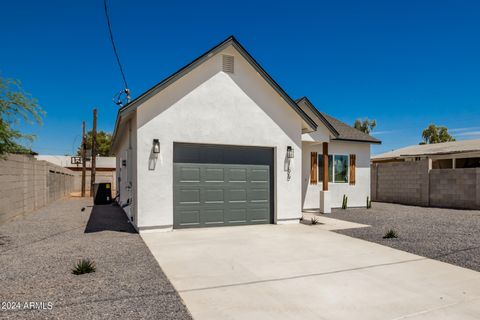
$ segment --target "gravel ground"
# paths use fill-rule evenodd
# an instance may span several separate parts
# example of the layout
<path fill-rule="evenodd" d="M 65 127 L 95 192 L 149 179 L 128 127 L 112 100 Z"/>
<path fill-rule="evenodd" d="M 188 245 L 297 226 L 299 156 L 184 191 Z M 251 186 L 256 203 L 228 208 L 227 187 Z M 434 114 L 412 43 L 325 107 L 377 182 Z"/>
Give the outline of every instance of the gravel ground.
<path fill-rule="evenodd" d="M 58 201 L 47 207 L 0 226 L 0 302 L 53 302 L 52 310 L 39 310 L 5 311 L 0 309 L 0 318 L 6 319 L 192 319 L 178 294 L 164 274 L 140 237 L 127 222 L 127 218 L 121 209 L 111 206 L 95 206 L 92 211 L 91 199 L 67 199 Z M 96 272 L 77 276 L 70 273 L 74 263 L 80 258 L 90 258 L 94 260 L 97 268 Z"/>
<path fill-rule="evenodd" d="M 371 227 L 341 230 L 335 232 L 381 244 L 412 253 L 475 270 L 480 272 L 480 211 L 474 210 L 461 210 L 437 208 L 428 208 L 385 203 L 373 203 L 371 209 L 359 208 L 352 208 L 345 210 L 335 208 L 329 217 L 354 222 L 371 225 Z M 397 239 L 383 239 L 383 235 L 392 227 L 399 234 Z"/>

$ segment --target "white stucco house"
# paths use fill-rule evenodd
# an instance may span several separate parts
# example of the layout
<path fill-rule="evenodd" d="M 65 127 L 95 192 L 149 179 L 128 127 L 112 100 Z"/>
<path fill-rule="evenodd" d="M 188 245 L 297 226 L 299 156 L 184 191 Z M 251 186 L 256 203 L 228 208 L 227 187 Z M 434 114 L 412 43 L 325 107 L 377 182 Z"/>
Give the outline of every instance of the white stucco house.
<path fill-rule="evenodd" d="M 133 224 L 140 232 L 157 229 L 275 223 L 298 222 L 303 210 L 314 209 L 329 213 L 330 207 L 341 207 L 343 195 L 349 196 L 349 206 L 365 206 L 370 192 L 370 144 L 380 141 L 318 111 L 306 97 L 294 101 L 264 70 L 234 37 L 230 37 L 120 109 L 117 116 L 112 144 L 112 152 L 116 155 L 119 198 Z"/>

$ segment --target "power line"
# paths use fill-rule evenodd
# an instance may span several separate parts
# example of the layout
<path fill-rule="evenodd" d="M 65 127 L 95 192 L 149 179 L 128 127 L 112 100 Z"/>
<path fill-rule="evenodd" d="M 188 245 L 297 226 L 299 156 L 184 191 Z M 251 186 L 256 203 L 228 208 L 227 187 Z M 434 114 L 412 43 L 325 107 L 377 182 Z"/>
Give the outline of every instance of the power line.
<path fill-rule="evenodd" d="M 109 31 L 110 38 L 115 56 L 117 61 L 124 84 L 125 88 L 124 91 L 127 96 L 127 100 L 131 99 L 130 98 L 130 91 L 129 91 L 127 82 L 125 74 L 118 54 L 115 43 L 114 39 L 111 25 L 109 17 L 107 4 L 107 0 L 104 0 L 104 9 L 108 27 Z"/>

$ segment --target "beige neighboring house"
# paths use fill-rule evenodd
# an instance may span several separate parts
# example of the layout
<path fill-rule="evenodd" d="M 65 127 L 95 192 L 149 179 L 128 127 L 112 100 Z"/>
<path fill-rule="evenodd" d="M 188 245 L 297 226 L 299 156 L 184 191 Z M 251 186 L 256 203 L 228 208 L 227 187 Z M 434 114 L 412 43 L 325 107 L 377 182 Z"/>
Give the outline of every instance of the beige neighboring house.
<path fill-rule="evenodd" d="M 425 159 L 432 159 L 432 169 L 445 169 L 468 168 L 480 168 L 480 139 L 475 140 L 466 140 L 449 142 L 433 144 L 417 145 L 410 146 L 398 149 L 371 157 L 371 163 L 377 163 L 415 161 L 419 161 Z"/>
<path fill-rule="evenodd" d="M 39 160 L 43 160 L 65 168 L 67 168 L 75 172 L 74 186 L 73 190 L 75 194 L 81 191 L 81 180 L 82 164 L 76 162 L 74 158 L 79 158 L 74 156 L 52 155 L 36 155 L 35 158 Z M 115 196 L 116 176 L 116 157 L 96 157 L 96 175 L 95 182 L 108 182 L 112 184 L 112 195 Z M 90 191 L 90 185 L 91 161 L 86 161 L 86 190 Z"/>

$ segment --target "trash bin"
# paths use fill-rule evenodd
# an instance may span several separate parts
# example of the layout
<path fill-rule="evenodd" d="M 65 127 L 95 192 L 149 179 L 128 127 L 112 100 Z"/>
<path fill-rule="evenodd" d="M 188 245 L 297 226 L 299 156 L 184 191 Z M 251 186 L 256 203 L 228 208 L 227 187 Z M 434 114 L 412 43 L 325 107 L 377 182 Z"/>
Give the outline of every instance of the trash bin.
<path fill-rule="evenodd" d="M 94 199 L 94 203 L 95 205 L 108 204 L 112 203 L 111 184 L 112 183 L 95 183 L 94 186 L 94 195 L 93 193 Z"/>

